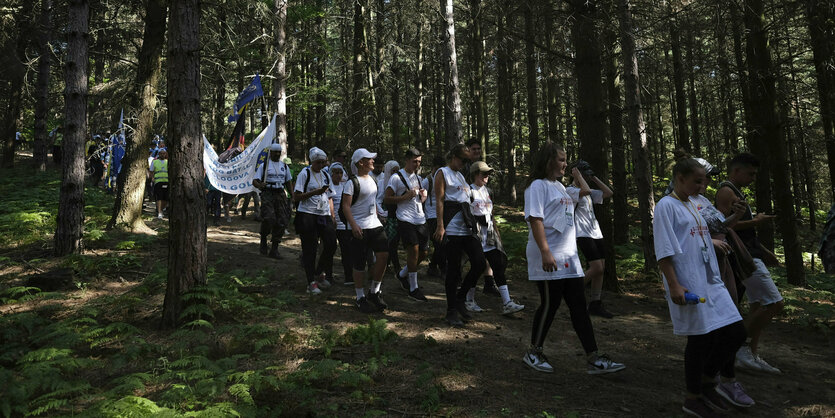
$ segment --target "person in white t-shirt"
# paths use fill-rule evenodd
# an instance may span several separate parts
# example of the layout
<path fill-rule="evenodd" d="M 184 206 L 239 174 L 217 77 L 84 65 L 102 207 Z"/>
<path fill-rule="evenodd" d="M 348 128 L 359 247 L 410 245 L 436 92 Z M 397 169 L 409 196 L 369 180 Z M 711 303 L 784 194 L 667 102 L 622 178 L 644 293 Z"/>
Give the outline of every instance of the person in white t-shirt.
<path fill-rule="evenodd" d="M 575 214 L 577 245 L 588 264 L 588 268 L 585 272 L 585 283 L 591 283 L 591 292 L 588 308 L 589 314 L 611 319 L 614 315 L 605 309 L 601 300 L 606 251 L 602 232 L 594 212 L 594 204 L 602 204 L 604 200 L 612 196 L 613 192 L 608 186 L 595 175 L 586 161 L 579 160 L 576 164 L 578 170 L 581 174 L 580 178 L 574 178 L 571 186 L 565 188 L 576 202 L 575 209 Z M 597 185 L 598 189 L 591 189 L 587 195 L 580 189 L 580 180 L 587 182 L 592 181 Z"/>
<path fill-rule="evenodd" d="M 479 225 L 479 234 L 483 252 L 487 261 L 492 269 L 492 276 L 502 301 L 501 311 L 505 316 L 523 310 L 525 306 L 513 301 L 510 297 L 505 274 L 508 262 L 493 212 L 493 203 L 490 191 L 487 186 L 490 176 L 494 170 L 482 161 L 476 161 L 470 167 L 470 175 L 473 180 L 471 187 L 473 196 L 472 211 Z M 468 310 L 472 312 L 480 312 L 484 310 L 475 302 L 475 286 L 468 291 L 465 304 Z"/>
<path fill-rule="evenodd" d="M 437 209 L 436 198 L 434 192 L 434 173 L 446 164 L 442 156 L 437 156 L 433 158 L 430 173 L 423 178 L 422 187 L 427 190 L 427 198 L 425 202 L 425 208 L 427 231 L 433 244 L 433 250 L 427 270 L 427 275 L 434 277 L 444 278 L 446 273 L 446 252 L 443 247 L 443 240 L 436 240 L 433 233 L 435 231 L 438 221 L 436 207 Z"/>
<path fill-rule="evenodd" d="M 746 332 L 742 319 L 721 278 L 716 256 L 708 228 L 691 197 L 697 196 L 705 179 L 705 170 L 699 162 L 690 157 L 676 163 L 673 169 L 674 188 L 671 194 L 662 198 L 655 207 L 653 225 L 655 250 L 664 285 L 674 333 L 687 337 L 684 360 L 687 395 L 682 408 L 684 412 L 699 416 L 713 416 L 712 409 L 725 409 L 723 398 L 740 407 L 747 407 L 755 404 L 734 379 L 734 360 L 736 352 L 745 340 Z M 688 303 L 688 298 L 703 298 L 704 303 Z M 722 382 L 717 386 L 716 375 L 722 375 Z"/>
<path fill-rule="evenodd" d="M 278 245 L 289 223 L 291 209 L 285 189 L 291 189 L 292 174 L 288 165 L 280 160 L 282 149 L 280 144 L 275 143 L 269 146 L 269 157 L 266 162 L 258 166 L 252 180 L 253 186 L 261 190 L 262 202 L 261 206 L 260 253 L 277 259 L 281 257 L 278 251 Z M 272 234 L 272 246 L 268 255 L 267 237 Z"/>
<path fill-rule="evenodd" d="M 320 288 L 327 288 L 331 286 L 333 267 L 333 258 L 336 248 L 335 222 L 333 215 L 333 203 L 328 193 L 330 189 L 330 178 L 323 169 L 327 164 L 327 157 L 324 151 L 316 147 L 309 149 L 310 166 L 303 169 L 297 177 L 293 194 L 293 200 L 299 203 L 294 222 L 295 230 L 299 234 L 302 245 L 302 258 L 308 286 L 307 291 L 312 294 L 321 294 Z M 324 247 L 317 267 L 316 258 L 320 238 Z"/>
<path fill-rule="evenodd" d="M 612 361 L 607 355 L 599 353 L 592 324 L 586 307 L 583 279 L 584 275 L 577 252 L 574 213 L 575 202 L 559 180 L 564 176 L 567 165 L 565 150 L 549 141 L 540 148 L 535 159 L 531 176 L 532 181 L 525 192 L 524 216 L 529 226 L 529 235 L 526 250 L 529 280 L 536 282 L 541 302 L 533 318 L 530 348 L 523 357 L 524 363 L 535 370 L 542 372 L 553 373 L 554 369 L 543 353 L 543 346 L 547 334 L 560 303 L 564 299 L 569 311 L 573 327 L 586 353 L 587 373 L 594 374 L 617 372 L 626 368 L 623 364 Z M 581 189 L 588 193 L 588 186 L 581 180 Z M 574 176 L 581 177 L 575 167 Z"/>
<path fill-rule="evenodd" d="M 347 225 L 342 221 L 342 216 L 335 215 L 334 219 L 335 223 L 336 236 L 340 249 L 341 263 L 343 268 L 344 280 L 345 285 L 353 285 L 353 266 L 350 247 L 351 243 L 351 232 Z M 329 166 L 329 172 L 332 182 L 330 188 L 329 194 L 332 200 L 334 209 L 337 213 L 341 204 L 343 191 L 348 177 L 343 164 L 339 162 L 335 162 Z"/>
<path fill-rule="evenodd" d="M 397 251 L 400 240 L 398 232 L 398 220 L 394 213 L 397 205 L 384 203 L 385 193 L 390 180 L 400 169 L 400 165 L 397 161 L 391 160 L 385 163 L 382 175 L 377 180 L 377 212 L 387 237 L 389 260 L 395 277 L 398 278 L 401 267 Z"/>
<path fill-rule="evenodd" d="M 411 148 L 404 154 L 403 168 L 389 178 L 383 200 L 384 205 L 396 205 L 396 210 L 387 212 L 389 219 L 396 218 L 397 235 L 402 242 L 406 253 L 406 266 L 396 275 L 403 289 L 407 291 L 410 298 L 417 301 L 424 302 L 428 301 L 418 286 L 418 275 L 417 270 L 420 263 L 427 256 L 428 240 L 428 233 L 426 229 L 426 221 L 423 204 L 427 197 L 427 191 L 421 186 L 421 179 L 418 174 L 422 161 L 421 152 L 415 148 Z M 396 258 L 396 247 L 388 249 L 390 258 Z"/>
<path fill-rule="evenodd" d="M 452 326 L 461 327 L 464 321 L 472 319 L 465 306 L 466 293 L 474 287 L 478 279 L 485 270 L 486 262 L 480 240 L 477 234 L 477 225 L 470 209 L 472 198 L 472 190 L 460 171 L 469 159 L 471 153 L 465 144 L 456 144 L 447 154 L 448 164 L 435 172 L 434 191 L 437 204 L 437 216 L 439 221 L 434 234 L 436 240 L 446 240 L 444 245 L 447 250 L 448 266 L 445 282 L 447 305 L 446 321 Z M 461 263 L 464 252 L 469 258 L 471 268 L 461 282 Z"/>
<path fill-rule="evenodd" d="M 355 177 L 345 183 L 341 204 L 343 214 L 352 232 L 351 247 L 353 251 L 352 259 L 354 268 L 353 277 L 356 294 L 356 306 L 362 313 L 370 313 L 383 310 L 388 307 L 381 295 L 381 284 L 388 258 L 388 248 L 386 236 L 383 226 L 378 217 L 376 205 L 377 184 L 374 178 L 369 175 L 374 166 L 374 158 L 378 155 L 363 148 L 359 148 L 353 153 L 351 161 Z M 369 288 L 369 294 L 365 296 L 364 281 L 368 250 L 373 250 L 376 260 L 370 272 L 371 280 Z M 355 196 L 355 187 L 360 188 Z"/>

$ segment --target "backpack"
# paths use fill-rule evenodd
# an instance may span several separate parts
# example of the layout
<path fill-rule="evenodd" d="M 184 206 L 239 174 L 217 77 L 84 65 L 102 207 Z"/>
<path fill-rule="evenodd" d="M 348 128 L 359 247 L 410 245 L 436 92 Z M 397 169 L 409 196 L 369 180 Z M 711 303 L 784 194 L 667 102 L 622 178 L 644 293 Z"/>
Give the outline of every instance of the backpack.
<path fill-rule="evenodd" d="M 307 193 L 307 188 L 310 182 L 311 174 L 309 166 L 308 166 L 303 169 L 306 173 L 306 178 L 304 183 L 303 192 Z M 324 180 L 325 186 L 329 186 L 330 178 L 329 174 L 324 172 Z M 294 209 L 298 209 L 300 201 L 294 201 Z"/>
<path fill-rule="evenodd" d="M 356 202 L 360 192 L 360 184 L 357 176 L 349 176 L 349 181 L 351 181 L 353 186 L 353 191 L 351 201 L 351 206 L 353 206 Z M 341 222 L 347 226 L 348 224 L 344 212 L 342 208 L 342 204 L 340 203 L 337 213 Z"/>

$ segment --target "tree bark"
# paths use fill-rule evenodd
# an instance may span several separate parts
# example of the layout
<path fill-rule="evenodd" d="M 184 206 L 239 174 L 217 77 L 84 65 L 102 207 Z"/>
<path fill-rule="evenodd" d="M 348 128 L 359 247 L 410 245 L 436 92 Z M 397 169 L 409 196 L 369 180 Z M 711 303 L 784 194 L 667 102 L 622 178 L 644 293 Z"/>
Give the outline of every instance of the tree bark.
<path fill-rule="evenodd" d="M 282 145 L 282 153 L 281 158 L 286 157 L 290 151 L 288 144 L 291 142 L 288 134 L 287 117 L 286 74 L 286 33 L 285 29 L 287 17 L 288 0 L 275 0 L 276 15 L 275 30 L 275 49 L 277 57 L 276 74 L 273 86 L 273 99 L 275 100 L 276 116 L 276 137 L 273 141 Z"/>
<path fill-rule="evenodd" d="M 537 71 L 535 47 L 534 8 L 533 0 L 525 0 L 524 7 L 525 56 L 526 72 L 527 108 L 527 115 L 529 131 L 529 141 L 530 161 L 533 161 L 536 154 L 539 148 L 539 134 L 537 92 Z"/>
<path fill-rule="evenodd" d="M 617 80 L 618 76 L 617 67 L 618 57 L 615 53 L 617 38 L 616 32 L 607 29 L 605 37 L 607 47 L 606 66 L 606 78 L 608 102 L 609 137 L 611 142 L 612 164 L 612 183 L 615 193 L 612 199 L 615 225 L 628 225 L 630 221 L 628 210 L 627 194 L 628 188 L 626 166 L 626 145 L 624 141 L 622 116 L 623 112 L 620 89 Z M 612 228 L 613 243 L 619 245 L 626 244 L 629 239 L 629 227 Z M 604 182 L 609 180 L 605 177 Z"/>
<path fill-rule="evenodd" d="M 806 14 L 808 22 L 813 54 L 813 60 L 816 74 L 821 117 L 827 153 L 828 168 L 830 180 L 830 195 L 835 200 L 835 20 L 835 7 L 830 0 L 806 0 Z"/>
<path fill-rule="evenodd" d="M 453 0 L 440 0 L 440 4 L 444 19 L 444 30 L 443 34 L 445 47 L 443 61 L 446 100 L 445 105 L 445 137 L 447 146 L 451 147 L 456 144 L 463 142 L 461 123 L 462 113 L 460 95 L 455 37 L 455 30 L 453 8 Z"/>
<path fill-rule="evenodd" d="M 631 7 L 630 0 L 619 0 L 620 16 L 620 27 L 622 59 L 624 68 L 625 98 L 627 110 L 627 130 L 632 148 L 632 156 L 634 171 L 633 176 L 636 184 L 641 224 L 641 238 L 646 272 L 655 271 L 656 263 L 653 242 L 652 229 L 654 206 L 654 201 L 646 132 L 644 122 L 640 91 L 640 81 L 635 42 L 635 32 L 632 24 Z"/>
<path fill-rule="evenodd" d="M 148 230 L 142 218 L 142 208 L 145 192 L 147 165 L 147 144 L 151 143 L 154 133 L 154 118 L 157 102 L 157 88 L 161 73 L 161 61 L 165 38 L 167 6 L 164 0 L 148 0 L 146 4 L 145 25 L 142 46 L 139 52 L 137 72 L 134 88 L 136 93 L 132 98 L 131 108 L 139 110 L 134 136 L 127 136 L 126 149 L 118 179 L 118 188 L 112 216 L 107 228 L 120 227 L 130 231 Z"/>
<path fill-rule="evenodd" d="M 362 133 L 365 122 L 364 96 L 363 91 L 366 60 L 364 53 L 366 49 L 365 42 L 364 25 L 364 8 L 360 0 L 354 0 L 353 54 L 352 69 L 352 78 L 353 86 L 348 134 L 348 147 L 352 146 L 356 147 L 365 145 Z M 351 144 L 357 142 L 359 144 Z"/>
<path fill-rule="evenodd" d="M 773 172 L 774 189 L 778 211 L 777 221 L 782 236 L 788 279 L 789 283 L 798 286 L 805 286 L 805 274 L 793 208 L 793 200 L 788 177 L 788 163 L 785 152 L 786 146 L 782 133 L 782 126 L 778 119 L 776 105 L 777 101 L 775 85 L 775 76 L 768 44 L 768 37 L 764 22 L 764 8 L 761 0 L 746 0 L 744 15 L 745 25 L 748 35 L 746 53 L 749 75 L 751 79 L 750 92 L 753 125 L 751 143 L 762 143 L 765 152 L 770 155 Z"/>
<path fill-rule="evenodd" d="M 503 182 L 504 190 L 504 195 L 508 200 L 508 204 L 515 204 L 517 196 L 515 185 L 516 181 L 515 150 L 513 144 L 513 133 L 515 126 L 513 114 L 514 104 L 511 75 L 512 61 L 512 41 L 507 33 L 507 27 L 513 27 L 513 14 L 511 10 L 513 3 L 507 0 L 503 4 L 502 10 L 497 21 L 497 69 L 498 127 L 500 147 L 506 175 Z"/>
<path fill-rule="evenodd" d="M 24 63 L 26 59 L 26 49 L 30 40 L 30 31 L 34 1 L 23 1 L 19 13 L 14 14 L 13 19 L 17 27 L 17 32 L 8 45 L 0 51 L 6 57 L 0 57 L 0 63 L 5 74 L 0 73 L 0 81 L 7 81 L 10 89 L 5 93 L 7 97 L 7 107 L 0 128 L 0 132 L 3 136 L 3 153 L 0 165 L 7 168 L 13 167 L 17 142 L 15 138 L 18 127 L 17 123 L 20 116 L 22 106 L 24 81 L 26 70 Z"/>
<path fill-rule="evenodd" d="M 204 189 L 203 144 L 201 129 L 200 74 L 200 4 L 199 0 L 174 0 L 171 4 L 168 17 L 170 28 L 168 39 L 167 73 L 168 103 L 168 141 L 169 155 L 170 229 L 167 285 L 161 325 L 166 328 L 173 328 L 179 325 L 184 307 L 183 295 L 196 286 L 205 284 L 207 276 L 206 204 Z"/>
<path fill-rule="evenodd" d="M 691 152 L 691 147 L 687 122 L 687 112 L 684 82 L 684 73 L 681 50 L 680 29 L 676 18 L 672 18 L 669 24 L 670 36 L 673 64 L 673 76 L 675 91 L 676 123 L 678 135 L 677 140 L 676 147 Z"/>
<path fill-rule="evenodd" d="M 472 44 L 473 66 L 474 96 L 473 100 L 476 125 L 476 137 L 482 145 L 482 158 L 486 160 L 489 146 L 488 139 L 489 137 L 487 107 L 484 86 L 485 77 L 484 62 L 484 38 L 482 32 L 482 14 L 483 12 L 481 0 L 470 0 L 470 5 L 472 16 Z"/>
<path fill-rule="evenodd" d="M 84 191 L 85 157 L 84 146 L 87 135 L 87 83 L 89 24 L 89 2 L 85 0 L 70 0 L 69 5 L 67 35 L 67 54 L 65 60 L 65 118 L 62 162 L 63 166 L 57 218 L 57 227 L 54 239 L 54 251 L 56 256 L 62 256 L 83 251 L 82 241 L 84 225 Z"/>
<path fill-rule="evenodd" d="M 691 145 L 694 155 L 701 156 L 702 152 L 701 131 L 699 121 L 699 107 L 695 82 L 694 57 L 695 41 L 692 27 L 688 32 L 687 64 L 688 82 L 688 97 L 690 113 L 689 115 L 692 132 Z"/>
<path fill-rule="evenodd" d="M 45 171 L 47 160 L 47 122 L 49 114 L 49 84 L 52 60 L 52 49 L 50 44 L 52 37 L 52 0 L 42 0 L 38 32 L 39 37 L 38 44 L 39 55 L 38 60 L 38 72 L 35 93 L 36 97 L 34 119 L 34 136 L 33 159 L 35 168 L 39 171 Z"/>

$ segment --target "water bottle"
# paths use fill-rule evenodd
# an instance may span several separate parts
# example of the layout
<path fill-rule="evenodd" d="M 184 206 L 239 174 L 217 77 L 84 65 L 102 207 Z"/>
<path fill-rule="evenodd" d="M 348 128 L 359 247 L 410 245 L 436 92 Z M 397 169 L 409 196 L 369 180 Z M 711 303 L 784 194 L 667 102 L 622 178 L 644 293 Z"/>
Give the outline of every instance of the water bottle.
<path fill-rule="evenodd" d="M 705 298 L 699 296 L 695 294 L 686 291 L 684 295 L 686 304 L 692 304 L 705 303 Z"/>

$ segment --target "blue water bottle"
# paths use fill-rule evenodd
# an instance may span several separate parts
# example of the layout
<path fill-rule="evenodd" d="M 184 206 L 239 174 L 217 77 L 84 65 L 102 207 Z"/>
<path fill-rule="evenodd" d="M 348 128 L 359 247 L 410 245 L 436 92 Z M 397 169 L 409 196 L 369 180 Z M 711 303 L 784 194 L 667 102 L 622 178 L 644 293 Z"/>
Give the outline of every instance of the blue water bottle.
<path fill-rule="evenodd" d="M 686 304 L 692 304 L 705 303 L 705 298 L 699 296 L 695 294 L 686 291 L 684 295 Z"/>

